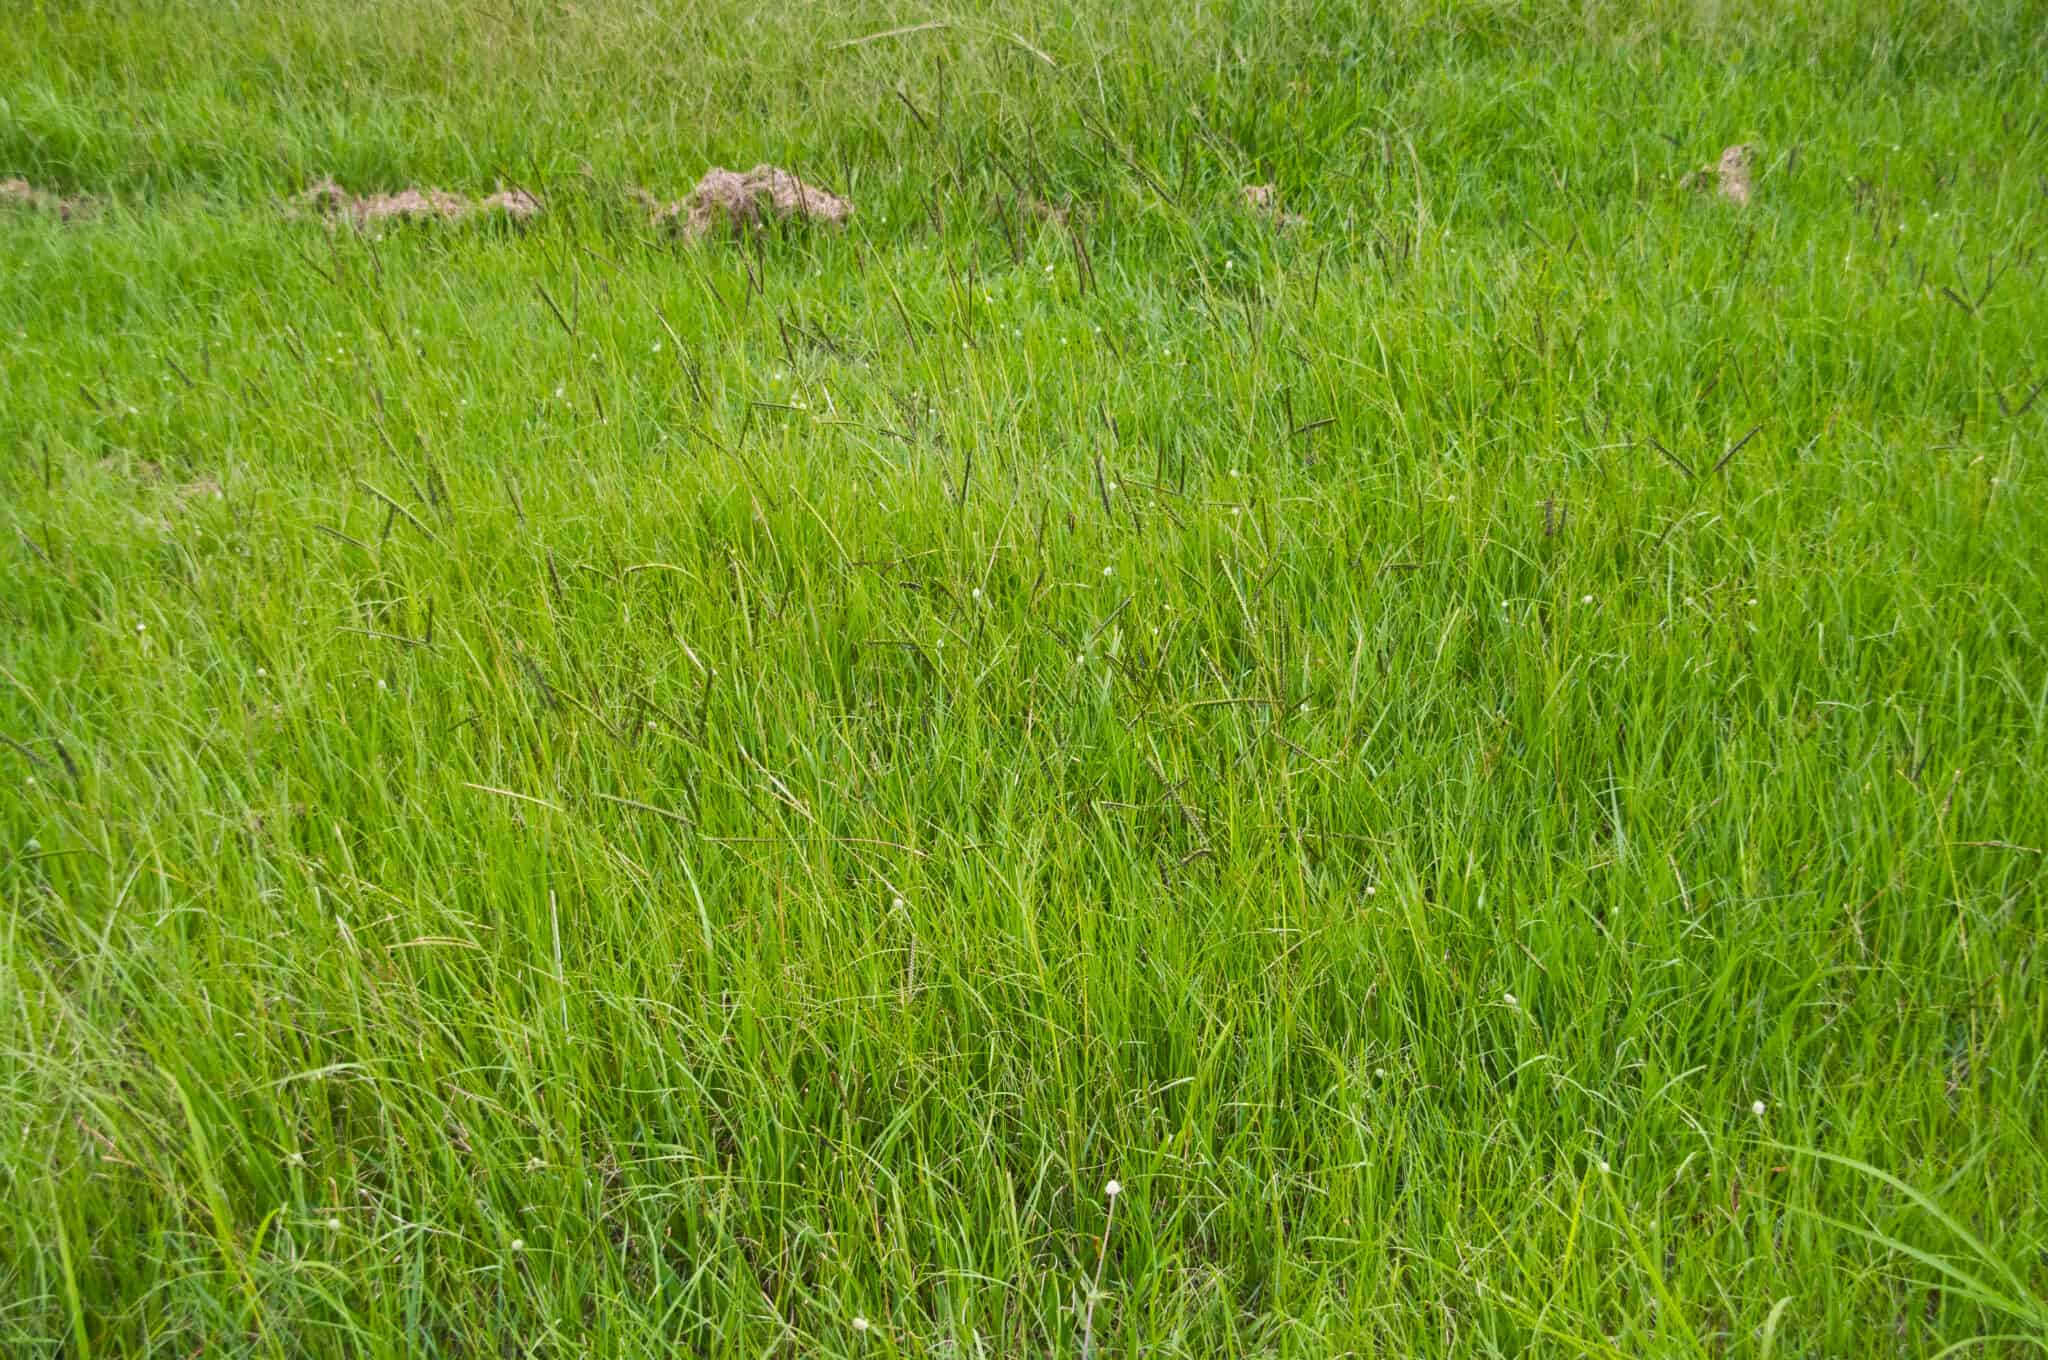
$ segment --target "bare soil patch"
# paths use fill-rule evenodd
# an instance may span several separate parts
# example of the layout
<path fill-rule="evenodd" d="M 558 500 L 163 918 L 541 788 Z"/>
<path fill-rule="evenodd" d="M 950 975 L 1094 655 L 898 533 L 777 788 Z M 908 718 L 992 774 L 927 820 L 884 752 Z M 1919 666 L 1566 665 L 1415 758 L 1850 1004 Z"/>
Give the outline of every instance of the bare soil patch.
<path fill-rule="evenodd" d="M 1681 187 L 1702 191 L 1713 191 L 1728 200 L 1745 206 L 1752 198 L 1752 166 L 1755 148 L 1748 144 L 1736 144 L 1726 148 L 1717 162 L 1688 173 L 1681 180 Z"/>
<path fill-rule="evenodd" d="M 97 206 L 94 200 L 84 195 L 62 195 L 38 189 L 22 178 L 0 179 L 0 207 L 36 212 L 54 213 L 63 221 L 69 222 L 91 214 Z"/>
<path fill-rule="evenodd" d="M 1306 220 L 1301 214 L 1283 211 L 1277 185 L 1269 184 L 1242 185 L 1241 194 L 1245 206 L 1255 212 L 1270 216 L 1275 227 L 1282 229 L 1291 229 L 1305 225 Z"/>
<path fill-rule="evenodd" d="M 504 189 L 479 199 L 438 189 L 413 187 L 387 194 L 352 194 L 330 178 L 311 185 L 296 198 L 294 206 L 333 221 L 345 220 L 359 228 L 391 224 L 430 222 L 455 222 L 474 217 L 499 216 L 515 223 L 527 223 L 543 211 L 539 200 L 521 188 Z"/>
<path fill-rule="evenodd" d="M 843 225 L 853 213 L 852 202 L 805 182 L 787 170 L 764 164 L 742 173 L 718 167 L 710 168 L 687 197 L 667 204 L 641 189 L 634 196 L 648 209 L 652 223 L 694 240 L 722 226 L 739 233 L 778 221 L 817 222 L 835 226 Z"/>

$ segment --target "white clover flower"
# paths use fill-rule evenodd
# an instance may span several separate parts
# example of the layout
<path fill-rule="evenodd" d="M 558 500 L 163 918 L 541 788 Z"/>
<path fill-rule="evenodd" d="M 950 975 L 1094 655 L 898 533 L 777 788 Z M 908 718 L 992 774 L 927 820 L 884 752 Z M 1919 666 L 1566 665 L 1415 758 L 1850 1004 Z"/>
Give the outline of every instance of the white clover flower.
<path fill-rule="evenodd" d="M 1503 997 L 1504 1002 L 1509 1008 L 1514 1008 L 1518 1006 L 1518 1000 L 1512 992 L 1504 992 Z"/>
<path fill-rule="evenodd" d="M 1112 1179 L 1107 1182 L 1104 1192 L 1106 1196 L 1113 1200 L 1122 1193 L 1123 1188 L 1117 1179 Z"/>
<path fill-rule="evenodd" d="M 1767 1108 L 1766 1104 L 1763 1100 L 1759 1099 L 1752 1102 L 1751 1111 L 1754 1116 L 1760 1118 L 1765 1115 Z"/>
<path fill-rule="evenodd" d="M 339 1233 L 342 1229 L 342 1220 L 338 1217 L 331 1217 L 327 1219 L 325 1226 L 330 1233 Z"/>
<path fill-rule="evenodd" d="M 1590 593 L 1583 596 L 1581 601 L 1582 605 L 1592 605 L 1594 602 L 1594 596 Z"/>
<path fill-rule="evenodd" d="M 864 1333 L 868 1331 L 871 1325 L 868 1319 L 861 1315 L 855 1315 L 851 1321 L 852 1328 L 857 1332 Z"/>
<path fill-rule="evenodd" d="M 517 1238 L 513 1238 L 509 1244 L 509 1250 L 515 1254 L 523 1252 L 525 1245 L 523 1239 Z"/>

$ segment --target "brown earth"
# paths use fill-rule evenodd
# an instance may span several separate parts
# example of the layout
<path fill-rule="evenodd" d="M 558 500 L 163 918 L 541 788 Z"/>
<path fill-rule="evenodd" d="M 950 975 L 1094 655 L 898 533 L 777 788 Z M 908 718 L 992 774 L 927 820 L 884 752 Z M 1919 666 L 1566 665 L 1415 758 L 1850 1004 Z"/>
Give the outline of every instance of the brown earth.
<path fill-rule="evenodd" d="M 1754 147 L 1748 144 L 1736 144 L 1725 149 L 1718 162 L 1689 173 L 1681 179 L 1681 187 L 1703 191 L 1712 190 L 1734 203 L 1745 205 L 1751 201 L 1752 193 L 1751 167 L 1754 157 Z"/>
<path fill-rule="evenodd" d="M 1300 215 L 1282 210 L 1277 186 L 1272 184 L 1254 184 L 1241 187 L 1241 195 L 1246 206 L 1254 211 L 1271 216 L 1275 226 L 1285 230 L 1305 225 L 1305 218 Z"/>
<path fill-rule="evenodd" d="M 298 196 L 296 204 L 331 220 L 345 219 L 359 228 L 387 224 L 436 221 L 452 222 L 475 216 L 501 215 L 511 221 L 522 224 L 541 214 L 541 202 L 523 189 L 500 190 L 479 200 L 437 189 L 408 188 L 395 193 L 353 195 L 329 178 L 314 184 Z"/>
<path fill-rule="evenodd" d="M 0 207 L 42 212 L 52 212 L 67 222 L 89 215 L 97 207 L 93 199 L 83 195 L 61 195 L 37 189 L 23 178 L 0 179 Z"/>
<path fill-rule="evenodd" d="M 763 163 L 743 174 L 720 167 L 710 168 L 686 198 L 665 204 L 642 189 L 633 195 L 647 208 L 655 225 L 696 240 L 723 225 L 736 232 L 757 228 L 770 221 L 797 220 L 843 225 L 854 211 L 851 202 L 804 182 L 789 171 Z"/>

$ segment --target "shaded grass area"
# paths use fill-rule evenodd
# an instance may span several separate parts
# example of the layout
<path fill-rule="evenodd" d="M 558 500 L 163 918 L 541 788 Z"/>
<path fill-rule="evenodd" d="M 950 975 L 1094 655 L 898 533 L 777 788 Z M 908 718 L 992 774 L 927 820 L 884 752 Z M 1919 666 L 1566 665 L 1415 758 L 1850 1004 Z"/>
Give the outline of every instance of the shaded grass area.
<path fill-rule="evenodd" d="M 1206 6 L 1166 19 L 1112 6 L 935 17 L 879 8 L 775 14 L 591 6 L 52 9 L 1 63 L 0 171 L 103 200 L 90 223 L 0 219 L 0 496 L 7 508 L 0 1049 L 0 1339 L 24 1352 L 1074 1354 L 1089 1339 L 1100 1354 L 1927 1353 L 1977 1336 L 2042 1334 L 2044 673 L 2041 29 L 2037 7 L 1659 10 Z M 622 194 L 764 159 L 790 165 L 859 204 L 850 230 L 681 247 L 655 237 Z M 539 225 L 359 234 L 281 220 L 274 201 L 327 172 L 354 188 L 530 186 L 550 207 Z M 1672 181 L 1738 139 L 1762 148 L 1750 210 L 1678 192 Z M 1240 207 L 1252 182 L 1276 181 L 1298 230 Z M 1074 202 L 1071 230 L 1028 207 Z"/>

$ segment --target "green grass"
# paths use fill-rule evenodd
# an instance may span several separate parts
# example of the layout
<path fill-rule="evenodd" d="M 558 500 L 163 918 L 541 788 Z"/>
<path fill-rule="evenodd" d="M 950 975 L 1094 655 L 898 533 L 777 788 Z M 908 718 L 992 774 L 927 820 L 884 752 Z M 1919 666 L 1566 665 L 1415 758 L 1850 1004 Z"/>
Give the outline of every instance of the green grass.
<path fill-rule="evenodd" d="M 1128 4 L 975 9 L 514 4 L 24 4 L 0 47 L 0 173 L 100 199 L 97 217 L 0 216 L 0 768 L 0 1350 L 10 1355 L 1684 1355 L 2037 1354 L 2048 1330 L 2048 992 L 2041 971 L 2048 737 L 2048 377 L 2048 18 L 2038 4 Z M 689 246 L 654 237 L 621 197 L 764 160 L 791 166 L 858 203 L 850 229 Z M 537 226 L 328 233 L 278 202 L 323 173 L 359 189 L 535 187 L 551 209 Z M 1735 140 L 1758 145 L 1757 200 L 1747 210 L 1673 187 Z M 1307 223 L 1282 231 L 1238 203 L 1261 180 Z M 1019 193 L 1077 205 L 1076 234 L 1018 212 Z"/>

